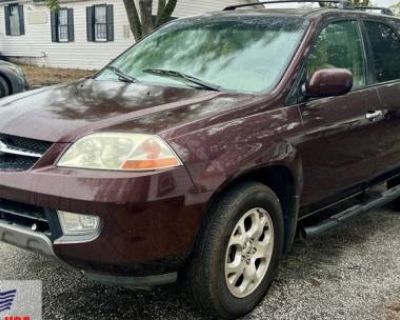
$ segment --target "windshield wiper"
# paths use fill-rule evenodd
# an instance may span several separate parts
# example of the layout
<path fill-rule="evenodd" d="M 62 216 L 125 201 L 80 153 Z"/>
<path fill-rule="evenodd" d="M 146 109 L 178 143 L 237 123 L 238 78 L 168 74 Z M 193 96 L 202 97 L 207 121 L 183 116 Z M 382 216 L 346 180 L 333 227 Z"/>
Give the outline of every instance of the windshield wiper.
<path fill-rule="evenodd" d="M 106 69 L 113 71 L 118 77 L 119 80 L 126 82 L 133 83 L 137 82 L 137 79 L 125 73 L 121 70 L 116 67 L 112 66 L 106 66 Z"/>
<path fill-rule="evenodd" d="M 221 87 L 204 81 L 200 79 L 194 77 L 177 71 L 160 69 L 144 69 L 146 70 L 142 70 L 142 72 L 163 77 L 167 77 L 174 78 L 178 80 L 184 80 L 184 81 L 193 83 L 207 90 L 217 91 L 221 91 L 222 89 Z"/>

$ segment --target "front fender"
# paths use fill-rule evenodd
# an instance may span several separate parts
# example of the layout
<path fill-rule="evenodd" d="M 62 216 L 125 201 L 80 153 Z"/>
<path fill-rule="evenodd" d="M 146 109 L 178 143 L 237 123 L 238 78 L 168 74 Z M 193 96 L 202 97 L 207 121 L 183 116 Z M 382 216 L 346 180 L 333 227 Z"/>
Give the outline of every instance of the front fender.
<path fill-rule="evenodd" d="M 291 171 L 296 182 L 296 194 L 299 194 L 302 184 L 301 160 L 296 149 L 296 143 L 303 131 L 298 107 L 294 106 L 275 109 L 211 126 L 173 139 L 170 143 L 183 161 L 196 187 L 196 192 L 200 197 L 199 201 L 203 201 L 217 191 L 238 178 L 263 167 L 275 165 L 284 165 Z"/>

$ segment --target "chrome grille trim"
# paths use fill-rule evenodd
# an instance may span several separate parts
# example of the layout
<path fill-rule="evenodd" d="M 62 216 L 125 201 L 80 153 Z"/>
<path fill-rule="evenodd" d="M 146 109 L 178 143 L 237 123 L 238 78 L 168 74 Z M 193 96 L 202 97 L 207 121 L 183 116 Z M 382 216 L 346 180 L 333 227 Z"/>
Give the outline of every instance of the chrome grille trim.
<path fill-rule="evenodd" d="M 41 158 L 48 150 L 52 144 L 51 142 L 15 136 L 0 133 L 0 171 L 12 171 L 16 172 L 25 171 L 31 169 Z"/>
<path fill-rule="evenodd" d="M 34 152 L 26 151 L 22 149 L 7 145 L 7 144 L 0 140 L 0 154 L 10 154 L 19 156 L 23 156 L 37 158 L 41 158 L 43 154 Z"/>

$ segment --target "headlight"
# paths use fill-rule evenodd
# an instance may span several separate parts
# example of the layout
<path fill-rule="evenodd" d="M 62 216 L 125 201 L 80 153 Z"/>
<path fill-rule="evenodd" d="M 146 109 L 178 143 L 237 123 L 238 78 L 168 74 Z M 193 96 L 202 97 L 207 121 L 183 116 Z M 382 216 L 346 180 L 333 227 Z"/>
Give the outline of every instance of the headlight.
<path fill-rule="evenodd" d="M 111 170 L 134 171 L 153 170 L 173 167 L 181 165 L 180 160 L 169 146 L 158 136 L 141 134 L 113 133 L 100 133 L 90 135 L 79 140 L 71 146 L 58 162 L 58 166 L 65 167 Z"/>
<path fill-rule="evenodd" d="M 64 236 L 79 236 L 97 234 L 99 230 L 100 226 L 100 218 L 95 216 L 84 215 L 78 214 L 62 211 L 58 211 L 59 219 Z"/>

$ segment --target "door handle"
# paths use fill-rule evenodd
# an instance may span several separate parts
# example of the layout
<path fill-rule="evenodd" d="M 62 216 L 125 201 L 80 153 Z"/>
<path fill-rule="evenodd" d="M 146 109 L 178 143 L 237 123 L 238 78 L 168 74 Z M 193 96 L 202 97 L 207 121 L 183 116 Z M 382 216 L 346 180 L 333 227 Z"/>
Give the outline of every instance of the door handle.
<path fill-rule="evenodd" d="M 366 119 L 371 120 L 369 121 L 374 121 L 379 119 L 379 120 L 383 118 L 383 114 L 382 110 L 378 110 L 374 111 L 369 111 L 366 115 Z"/>

